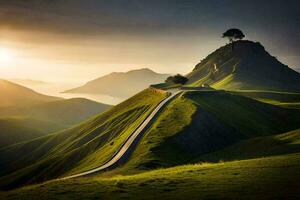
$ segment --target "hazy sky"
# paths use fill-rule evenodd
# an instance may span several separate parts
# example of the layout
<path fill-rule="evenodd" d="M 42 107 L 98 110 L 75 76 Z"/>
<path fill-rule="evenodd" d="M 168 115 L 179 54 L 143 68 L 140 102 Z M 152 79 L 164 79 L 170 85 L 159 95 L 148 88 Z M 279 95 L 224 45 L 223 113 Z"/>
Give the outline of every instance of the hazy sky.
<path fill-rule="evenodd" d="M 137 68 L 148 67 L 158 72 L 169 73 L 186 73 L 193 69 L 194 65 L 209 53 L 228 41 L 219 37 L 226 29 L 236 27 L 243 30 L 248 39 L 261 42 L 271 54 L 275 55 L 279 60 L 300 71 L 300 4 L 298 0 L 291 1 L 287 0 L 250 0 L 148 0 L 0 0 L 0 78 L 20 78 L 37 79 L 51 81 L 85 81 L 115 71 L 125 71 Z"/>

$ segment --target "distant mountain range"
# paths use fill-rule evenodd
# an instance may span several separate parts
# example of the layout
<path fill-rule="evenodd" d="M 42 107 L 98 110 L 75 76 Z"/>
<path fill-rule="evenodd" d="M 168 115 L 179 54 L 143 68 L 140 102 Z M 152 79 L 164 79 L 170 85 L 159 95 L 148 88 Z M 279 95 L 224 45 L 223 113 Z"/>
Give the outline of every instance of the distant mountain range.
<path fill-rule="evenodd" d="M 79 93 L 98 94 L 102 94 L 109 95 L 114 97 L 118 97 L 127 98 L 135 94 L 148 87 L 149 85 L 162 82 L 170 75 L 168 74 L 160 74 L 153 71 L 147 68 L 142 69 L 134 70 L 126 72 L 114 72 L 91 81 L 80 87 L 79 87 L 65 91 L 65 93 Z"/>
<path fill-rule="evenodd" d="M 68 128 L 89 118 L 95 115 L 105 111 L 111 107 L 110 105 L 104 104 L 81 98 L 64 99 L 40 94 L 30 89 L 5 80 L 0 80 L 0 140 L 1 138 L 0 146 L 7 145 L 33 138 L 37 136 L 43 136 L 49 133 Z"/>
<path fill-rule="evenodd" d="M 28 87 L 32 85 L 45 85 L 50 84 L 50 83 L 43 81 L 38 80 L 26 79 L 9 79 L 8 81 L 22 85 L 26 87 Z"/>

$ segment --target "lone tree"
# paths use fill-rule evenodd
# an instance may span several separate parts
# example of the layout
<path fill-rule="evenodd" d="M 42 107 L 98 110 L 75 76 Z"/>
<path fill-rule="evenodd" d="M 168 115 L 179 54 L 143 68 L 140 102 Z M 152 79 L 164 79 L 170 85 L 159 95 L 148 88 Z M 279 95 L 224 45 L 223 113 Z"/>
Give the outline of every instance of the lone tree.
<path fill-rule="evenodd" d="M 240 40 L 244 38 L 245 37 L 244 33 L 239 29 L 233 28 L 231 29 L 230 29 L 225 32 L 224 32 L 222 37 L 224 38 L 228 38 L 230 42 L 234 42 L 236 40 Z"/>
<path fill-rule="evenodd" d="M 174 76 L 169 76 L 166 80 L 165 82 L 168 83 L 182 84 L 182 85 L 186 83 L 188 81 L 188 77 L 187 79 L 186 77 L 179 74 L 178 74 Z"/>

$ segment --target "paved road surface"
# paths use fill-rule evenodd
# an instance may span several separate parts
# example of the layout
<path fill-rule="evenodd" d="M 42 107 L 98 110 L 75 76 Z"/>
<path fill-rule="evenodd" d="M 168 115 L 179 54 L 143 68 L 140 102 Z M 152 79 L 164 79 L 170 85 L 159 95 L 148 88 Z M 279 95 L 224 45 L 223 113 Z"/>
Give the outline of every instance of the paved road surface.
<path fill-rule="evenodd" d="M 117 152 L 109 161 L 104 164 L 103 165 L 91 170 L 77 174 L 76 174 L 62 178 L 60 179 L 67 179 L 85 176 L 90 175 L 113 168 L 119 164 L 127 158 L 132 150 L 130 147 L 133 148 L 134 144 L 134 142 L 138 142 L 139 138 L 141 138 L 137 136 L 141 136 L 148 127 L 152 120 L 156 115 L 164 106 L 165 105 L 177 95 L 183 91 L 179 90 L 173 89 L 175 90 L 170 90 L 168 91 L 172 94 L 171 95 L 162 101 L 152 112 L 139 126 L 129 137 L 126 141 Z"/>

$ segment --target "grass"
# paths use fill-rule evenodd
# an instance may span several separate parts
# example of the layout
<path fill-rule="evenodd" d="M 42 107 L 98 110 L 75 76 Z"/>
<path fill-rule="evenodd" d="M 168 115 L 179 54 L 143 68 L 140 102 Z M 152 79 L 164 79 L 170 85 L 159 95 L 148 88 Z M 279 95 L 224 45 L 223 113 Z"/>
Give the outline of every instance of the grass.
<path fill-rule="evenodd" d="M 246 90 L 242 91 L 231 91 L 231 93 L 240 95 L 255 99 L 260 101 L 263 102 L 271 104 L 288 108 L 300 108 L 300 93 L 282 92 L 271 91 L 251 90 Z"/>
<path fill-rule="evenodd" d="M 61 181 L 52 181 L 37 185 L 31 186 L 8 192 L 3 192 L 0 197 L 7 200 L 14 199 L 51 199 L 55 200 L 64 199 L 155 199 L 265 199 L 298 199 L 300 195 L 299 189 L 300 185 L 300 153 L 280 156 L 240 161 L 224 162 L 213 164 L 200 164 L 180 166 L 171 168 L 151 171 L 135 175 L 122 176 L 118 176 L 110 178 L 94 177 L 81 178 Z"/>
<path fill-rule="evenodd" d="M 37 128 L 35 129 L 30 127 L 43 127 L 43 123 L 44 122 L 30 119 L 28 119 L 6 118 L 4 119 L 0 119 L 0 148 L 14 144 L 20 142 L 43 136 L 45 133 L 40 130 Z M 47 122 L 46 125 L 50 125 Z"/>
<path fill-rule="evenodd" d="M 157 89 L 166 90 L 176 88 L 181 87 L 179 86 L 183 86 L 181 84 L 167 83 L 158 83 L 160 84 L 155 84 L 150 86 Z"/>
<path fill-rule="evenodd" d="M 192 92 L 186 92 L 182 95 L 178 97 L 167 106 L 146 133 L 133 153 L 129 161 L 120 168 L 108 174 L 130 174 L 151 169 L 174 166 L 191 162 L 203 155 L 212 152 L 217 151 L 240 141 L 251 138 L 276 134 L 292 130 L 299 128 L 300 116 L 299 110 L 295 109 L 287 109 L 267 104 L 241 96 L 219 91 L 194 91 Z"/>
<path fill-rule="evenodd" d="M 43 132 L 48 133 L 57 131 L 68 128 L 85 120 L 109 109 L 112 106 L 80 98 L 72 98 L 74 99 L 61 100 L 50 102 L 45 103 L 41 103 L 37 105 L 25 106 L 16 106 L 4 108 L 0 108 L 0 117 L 8 118 L 26 118 L 28 123 L 29 119 L 41 121 L 47 123 L 48 121 L 48 126 L 44 127 Z M 31 129 L 42 128 L 36 123 L 32 123 Z"/>
<path fill-rule="evenodd" d="M 5 148 L 0 150 L 1 172 L 0 186 L 7 188 L 15 187 L 21 184 L 30 183 L 47 180 L 61 176 L 81 172 L 98 166 L 107 161 L 121 145 L 133 131 L 148 115 L 156 106 L 160 102 L 166 97 L 167 93 L 151 89 L 147 89 L 131 98 L 94 118 L 82 123 L 76 127 L 27 142 Z"/>
<path fill-rule="evenodd" d="M 261 44 L 249 41 L 238 41 L 234 43 L 235 47 L 235 50 L 232 49 L 232 45 L 228 44 L 218 49 L 209 55 L 199 63 L 195 67 L 193 71 L 186 76 L 189 78 L 188 86 L 200 86 L 205 83 L 216 89 L 235 90 L 266 90 L 275 91 L 296 92 L 300 92 L 300 75 L 283 64 L 269 54 Z"/>
<path fill-rule="evenodd" d="M 207 162 L 219 162 L 220 160 L 224 161 L 228 161 L 249 159 L 272 156 L 275 155 L 282 155 L 292 153 L 300 153 L 300 128 L 289 132 L 277 135 L 268 136 L 252 138 L 253 139 L 244 140 L 225 148 L 220 150 L 200 157 L 195 160 L 197 161 L 201 160 Z"/>
<path fill-rule="evenodd" d="M 260 102 L 250 98 L 228 92 L 227 91 L 201 91 L 185 92 L 177 97 L 165 107 L 155 121 L 145 133 L 139 144 L 131 156 L 129 161 L 117 169 L 103 174 L 103 176 L 110 176 L 118 174 L 129 175 L 163 167 L 168 167 L 185 164 L 202 160 L 201 156 L 218 151 L 247 139 L 264 136 L 270 136 L 299 128 L 300 117 L 300 110 L 284 108 Z M 85 122 L 78 126 L 68 130 L 7 148 L 0 150 L 1 168 L 2 176 L 0 180 L 0 185 L 5 189 L 10 189 L 26 183 L 30 184 L 80 172 L 94 168 L 107 161 L 137 126 L 167 94 L 160 90 L 147 89 L 121 104 L 89 121 Z"/>

